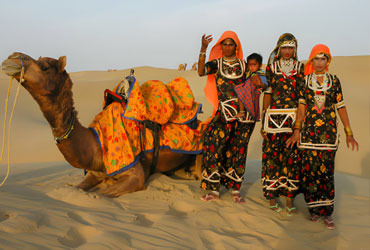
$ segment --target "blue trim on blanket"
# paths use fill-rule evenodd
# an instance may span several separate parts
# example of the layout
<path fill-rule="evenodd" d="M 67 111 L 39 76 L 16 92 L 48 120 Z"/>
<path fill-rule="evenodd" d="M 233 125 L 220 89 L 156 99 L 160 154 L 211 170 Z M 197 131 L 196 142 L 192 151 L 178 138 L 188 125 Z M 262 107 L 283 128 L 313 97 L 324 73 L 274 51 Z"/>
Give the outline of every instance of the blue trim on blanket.
<path fill-rule="evenodd" d="M 95 136 L 95 137 L 99 144 L 101 149 L 102 149 L 102 145 L 100 140 L 99 137 L 98 133 L 97 132 L 93 127 L 89 127 L 89 130 L 90 128 L 93 132 Z"/>
<path fill-rule="evenodd" d="M 143 151 L 137 156 L 136 156 L 133 162 L 121 169 L 109 174 L 105 173 L 109 176 L 113 176 L 124 172 L 128 170 L 137 164 L 140 159 L 142 153 L 152 152 L 155 150 L 153 149 L 149 150 Z M 172 149 L 168 146 L 160 146 L 160 149 L 170 149 L 172 152 L 186 154 L 198 154 L 202 153 L 203 150 L 192 151 L 188 151 Z"/>
<path fill-rule="evenodd" d="M 136 156 L 133 162 L 119 170 L 116 171 L 110 174 L 108 174 L 105 170 L 105 173 L 109 176 L 113 176 L 124 172 L 128 170 L 137 164 L 140 158 L 141 154 L 141 153 L 137 156 Z"/>

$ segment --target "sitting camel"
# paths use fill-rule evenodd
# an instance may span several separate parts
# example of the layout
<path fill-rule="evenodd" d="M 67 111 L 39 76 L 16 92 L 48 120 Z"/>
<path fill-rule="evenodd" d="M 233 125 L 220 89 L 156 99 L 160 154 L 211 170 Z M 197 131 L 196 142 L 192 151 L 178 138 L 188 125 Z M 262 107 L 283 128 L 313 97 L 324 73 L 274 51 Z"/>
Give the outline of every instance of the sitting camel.
<path fill-rule="evenodd" d="M 198 62 L 195 62 L 192 66 L 191 70 L 193 71 L 197 71 L 197 68 Z"/>
<path fill-rule="evenodd" d="M 185 62 L 184 64 L 180 64 L 178 68 L 179 71 L 185 71 L 187 66 L 187 65 Z"/>
<path fill-rule="evenodd" d="M 39 105 L 44 116 L 50 125 L 58 147 L 64 157 L 73 167 L 88 170 L 84 180 L 77 187 L 86 191 L 95 191 L 103 195 L 110 197 L 117 197 L 123 194 L 137 191 L 145 189 L 145 182 L 151 173 L 150 167 L 153 157 L 153 153 L 147 153 L 146 157 L 142 157 L 135 165 L 126 171 L 113 176 L 109 176 L 105 173 L 105 169 L 102 150 L 93 131 L 81 125 L 77 117 L 77 113 L 73 105 L 72 90 L 72 82 L 68 74 L 65 70 L 66 62 L 66 57 L 61 57 L 57 60 L 52 58 L 40 57 L 37 61 L 27 55 L 20 53 L 13 53 L 2 64 L 2 71 L 20 81 L 21 69 L 23 64 L 24 70 L 24 77 L 21 83 L 24 88 L 29 92 Z M 155 172 L 159 173 L 168 172 L 178 168 L 183 165 L 188 163 L 195 158 L 189 154 L 175 153 L 168 149 L 160 149 L 159 152 Z"/>

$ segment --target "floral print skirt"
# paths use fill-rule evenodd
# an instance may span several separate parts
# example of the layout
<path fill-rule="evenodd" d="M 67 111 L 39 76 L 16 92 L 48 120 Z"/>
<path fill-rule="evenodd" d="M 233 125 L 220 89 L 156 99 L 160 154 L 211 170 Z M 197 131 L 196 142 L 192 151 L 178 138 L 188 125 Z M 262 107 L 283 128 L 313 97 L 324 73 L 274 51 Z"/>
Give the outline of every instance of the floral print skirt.
<path fill-rule="evenodd" d="M 265 198 L 269 200 L 281 196 L 285 196 L 289 198 L 294 198 L 299 191 L 301 152 L 295 145 L 293 148 L 286 148 L 286 141 L 291 135 L 291 133 L 267 133 L 268 140 L 263 140 L 262 167 L 262 172 L 261 174 L 263 190 Z"/>
<path fill-rule="evenodd" d="M 255 123 L 242 123 L 238 121 L 228 122 L 217 112 L 215 117 L 208 126 L 204 134 L 203 154 L 202 165 L 202 174 L 203 178 L 201 182 L 201 188 L 205 190 L 219 191 L 220 185 L 224 185 L 227 189 L 239 190 L 244 176 L 246 161 L 248 144 L 255 125 Z"/>
<path fill-rule="evenodd" d="M 302 153 L 302 179 L 301 186 L 307 206 L 311 215 L 329 216 L 333 213 L 334 207 L 334 162 L 336 151 L 334 150 L 303 150 Z"/>

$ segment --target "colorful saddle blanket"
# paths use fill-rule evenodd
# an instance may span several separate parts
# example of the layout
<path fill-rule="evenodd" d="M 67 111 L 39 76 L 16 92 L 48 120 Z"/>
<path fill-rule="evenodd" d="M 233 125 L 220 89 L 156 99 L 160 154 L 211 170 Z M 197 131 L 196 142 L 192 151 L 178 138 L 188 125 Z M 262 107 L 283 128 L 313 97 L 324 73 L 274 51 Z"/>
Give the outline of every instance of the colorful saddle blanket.
<path fill-rule="evenodd" d="M 202 135 L 208 123 L 198 121 L 197 116 L 201 108 L 201 104 L 195 102 L 193 94 L 186 80 L 180 77 L 175 79 L 167 84 L 156 80 L 148 81 L 141 85 L 136 80 L 131 86 L 128 92 L 128 96 L 127 103 L 114 102 L 109 105 L 95 117 L 89 127 L 93 130 L 102 149 L 104 163 L 107 175 L 115 175 L 129 169 L 137 163 L 142 152 L 150 152 L 154 150 L 153 141 L 153 135 L 151 130 L 146 129 L 144 138 L 147 140 L 141 146 L 140 139 L 140 131 L 143 127 L 143 121 L 152 121 L 161 125 L 160 140 L 160 149 L 166 148 L 178 153 L 193 154 L 198 154 L 202 152 L 203 139 Z M 196 124 L 196 128 L 192 129 L 187 125 L 192 122 Z M 114 89 L 117 91 L 119 86 Z"/>

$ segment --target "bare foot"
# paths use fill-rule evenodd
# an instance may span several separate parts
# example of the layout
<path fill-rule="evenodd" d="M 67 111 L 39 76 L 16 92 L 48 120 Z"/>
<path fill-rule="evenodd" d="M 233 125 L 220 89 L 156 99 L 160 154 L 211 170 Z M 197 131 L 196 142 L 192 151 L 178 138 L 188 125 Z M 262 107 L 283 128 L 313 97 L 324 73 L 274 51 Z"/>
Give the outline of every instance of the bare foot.
<path fill-rule="evenodd" d="M 233 194 L 233 199 L 235 203 L 244 204 L 245 202 L 245 200 L 238 194 Z"/>
<path fill-rule="evenodd" d="M 207 202 L 209 201 L 213 201 L 218 199 L 219 197 L 219 196 L 213 193 L 207 193 L 209 194 L 202 195 L 200 199 Z"/>

